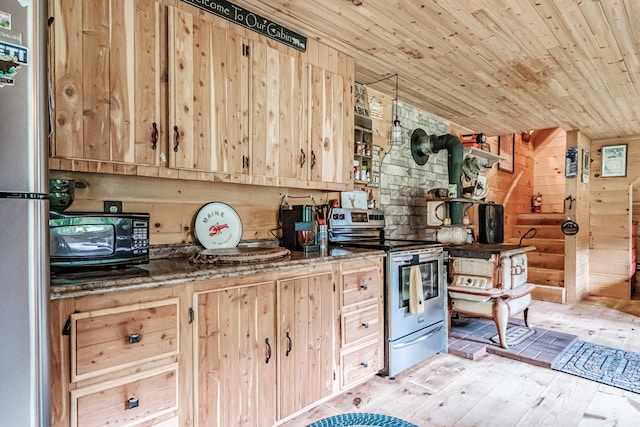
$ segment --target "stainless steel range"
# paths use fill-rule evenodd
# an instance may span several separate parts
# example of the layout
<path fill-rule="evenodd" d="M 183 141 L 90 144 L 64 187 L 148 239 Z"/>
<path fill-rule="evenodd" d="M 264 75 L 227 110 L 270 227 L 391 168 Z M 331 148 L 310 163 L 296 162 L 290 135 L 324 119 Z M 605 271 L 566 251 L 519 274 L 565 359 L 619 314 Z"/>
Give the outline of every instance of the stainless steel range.
<path fill-rule="evenodd" d="M 333 245 L 379 249 L 386 251 L 385 277 L 385 369 L 380 373 L 393 378 L 399 373 L 439 352 L 447 352 L 447 330 L 446 271 L 443 264 L 443 249 L 441 244 L 435 241 L 398 240 L 386 239 L 384 235 L 384 215 L 382 211 L 371 209 L 352 209 L 334 208 L 329 215 L 329 241 Z"/>

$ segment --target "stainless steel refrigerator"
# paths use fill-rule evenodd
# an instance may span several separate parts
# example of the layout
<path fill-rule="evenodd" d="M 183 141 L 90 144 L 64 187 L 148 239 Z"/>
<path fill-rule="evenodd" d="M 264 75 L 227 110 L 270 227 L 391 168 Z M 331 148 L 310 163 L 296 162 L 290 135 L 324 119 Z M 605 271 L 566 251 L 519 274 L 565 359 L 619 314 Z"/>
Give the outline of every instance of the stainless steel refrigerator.
<path fill-rule="evenodd" d="M 50 424 L 48 318 L 49 284 L 48 234 L 48 171 L 47 166 L 48 146 L 47 89 L 47 0 L 3 0 L 0 5 L 0 425 L 16 427 L 29 426 L 44 426 Z"/>

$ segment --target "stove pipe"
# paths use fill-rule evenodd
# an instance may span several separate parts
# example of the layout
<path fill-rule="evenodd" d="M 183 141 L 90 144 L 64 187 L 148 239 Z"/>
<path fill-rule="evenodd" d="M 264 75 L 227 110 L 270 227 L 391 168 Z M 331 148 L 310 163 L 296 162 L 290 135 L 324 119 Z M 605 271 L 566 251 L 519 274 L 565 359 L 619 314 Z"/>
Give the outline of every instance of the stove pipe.
<path fill-rule="evenodd" d="M 463 165 L 464 149 L 463 144 L 457 136 L 450 134 L 442 135 L 438 136 L 434 135 L 427 135 L 423 129 L 418 128 L 414 130 L 411 140 L 411 149 L 414 160 L 420 165 L 425 164 L 430 154 L 438 153 L 442 149 L 446 149 L 448 153 L 448 172 L 449 184 L 456 185 L 457 194 L 456 197 L 462 197 L 463 192 L 461 179 L 463 171 Z M 452 224 L 462 224 L 462 219 L 464 215 L 464 208 L 462 203 L 450 203 L 450 212 Z"/>

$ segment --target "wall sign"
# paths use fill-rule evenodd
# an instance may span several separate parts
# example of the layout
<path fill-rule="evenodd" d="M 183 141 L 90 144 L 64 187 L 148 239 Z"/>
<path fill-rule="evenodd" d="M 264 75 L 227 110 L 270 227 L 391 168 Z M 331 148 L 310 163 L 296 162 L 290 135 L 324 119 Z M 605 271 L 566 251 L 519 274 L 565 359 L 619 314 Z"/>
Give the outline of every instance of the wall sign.
<path fill-rule="evenodd" d="M 303 52 L 306 51 L 307 38 L 295 32 L 245 9 L 239 6 L 233 4 L 225 0 L 181 0 L 184 2 L 221 17 L 287 45 Z"/>
<path fill-rule="evenodd" d="M 567 147 L 565 157 L 565 178 L 573 178 L 577 177 L 578 167 L 578 154 L 577 156 L 578 151 L 577 147 Z"/>

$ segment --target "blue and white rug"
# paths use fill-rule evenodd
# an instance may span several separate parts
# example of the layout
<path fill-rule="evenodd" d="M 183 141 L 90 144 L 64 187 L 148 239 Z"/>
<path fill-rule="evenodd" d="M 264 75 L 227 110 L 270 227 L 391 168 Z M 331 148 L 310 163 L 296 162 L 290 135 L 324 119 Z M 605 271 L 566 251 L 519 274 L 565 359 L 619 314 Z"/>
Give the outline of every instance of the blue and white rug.
<path fill-rule="evenodd" d="M 307 426 L 308 427 L 356 427 L 360 426 L 389 427 L 419 427 L 413 424 L 394 417 L 384 415 L 368 413 L 350 413 L 348 414 L 343 414 L 323 419 Z"/>
<path fill-rule="evenodd" d="M 577 341 L 553 363 L 552 369 L 595 381 L 604 384 L 640 394 L 640 354 L 582 341 Z"/>

